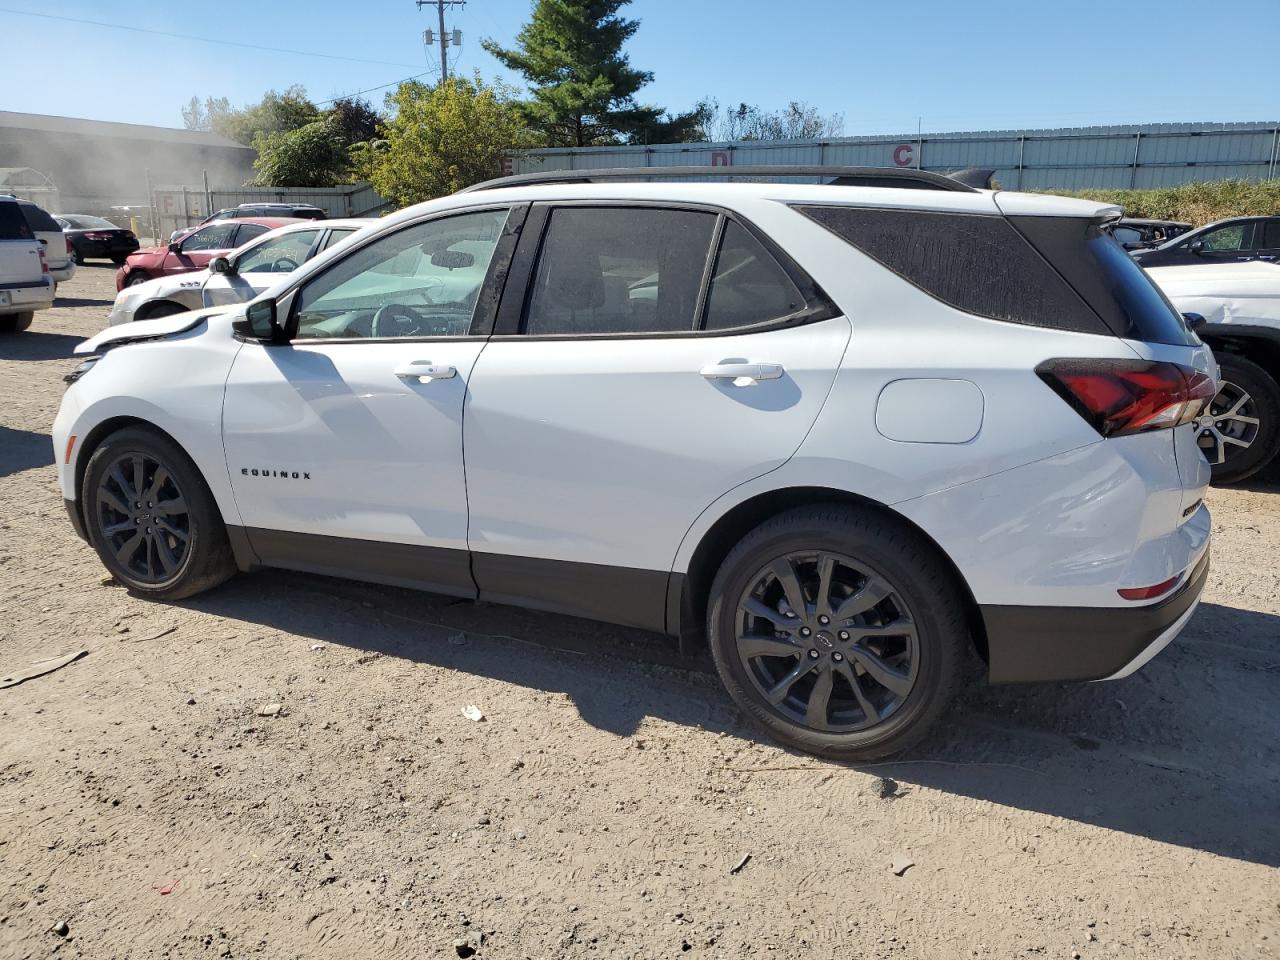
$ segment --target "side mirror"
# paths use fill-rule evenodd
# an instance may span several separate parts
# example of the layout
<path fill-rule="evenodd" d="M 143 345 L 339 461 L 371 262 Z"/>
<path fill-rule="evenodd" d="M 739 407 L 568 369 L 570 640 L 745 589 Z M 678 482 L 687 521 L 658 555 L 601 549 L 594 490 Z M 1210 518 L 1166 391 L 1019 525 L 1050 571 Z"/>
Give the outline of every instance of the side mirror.
<path fill-rule="evenodd" d="M 279 343 L 286 341 L 284 332 L 278 321 L 276 302 L 272 297 L 261 300 L 256 300 L 248 305 L 244 319 L 235 321 L 232 329 L 242 337 L 266 342 Z"/>
<path fill-rule="evenodd" d="M 232 274 L 235 272 L 228 258 L 223 255 L 212 260 L 209 266 L 212 273 L 219 274 Z"/>
<path fill-rule="evenodd" d="M 177 254 L 181 252 L 181 244 L 175 241 L 170 241 L 167 245 L 169 252 Z"/>
<path fill-rule="evenodd" d="M 1204 248 L 1203 240 L 1196 239 L 1188 247 L 1188 251 L 1196 255 L 1201 255 Z"/>
<path fill-rule="evenodd" d="M 1205 317 L 1198 313 L 1189 312 L 1181 314 L 1189 330 L 1193 332 L 1197 332 L 1206 325 L 1207 321 Z"/>

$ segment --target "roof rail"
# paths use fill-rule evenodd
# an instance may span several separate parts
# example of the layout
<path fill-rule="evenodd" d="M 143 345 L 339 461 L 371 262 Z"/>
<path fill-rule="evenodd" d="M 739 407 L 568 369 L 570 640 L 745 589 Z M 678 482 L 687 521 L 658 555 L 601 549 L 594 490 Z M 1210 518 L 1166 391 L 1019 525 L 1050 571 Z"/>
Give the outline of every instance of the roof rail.
<path fill-rule="evenodd" d="M 742 178 L 814 176 L 831 178 L 826 185 L 941 190 L 959 192 L 978 192 L 975 187 L 941 174 L 915 169 L 847 166 L 805 165 L 743 165 L 730 167 L 687 166 L 611 168 L 543 171 L 503 177 L 486 181 L 464 188 L 461 193 L 517 186 L 614 181 L 633 181 L 693 177 L 713 177 Z"/>

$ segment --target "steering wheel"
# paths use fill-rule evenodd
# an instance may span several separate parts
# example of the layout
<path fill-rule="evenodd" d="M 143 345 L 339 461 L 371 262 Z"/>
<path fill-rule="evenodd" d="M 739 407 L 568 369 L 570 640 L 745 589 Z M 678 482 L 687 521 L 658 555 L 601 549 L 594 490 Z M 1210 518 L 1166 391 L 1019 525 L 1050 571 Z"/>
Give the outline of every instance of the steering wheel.
<path fill-rule="evenodd" d="M 407 337 L 425 334 L 425 322 L 417 311 L 406 305 L 391 303 L 382 306 L 375 313 L 372 319 L 370 334 L 371 338 L 392 337 Z"/>
<path fill-rule="evenodd" d="M 282 257 L 273 262 L 271 269 L 272 272 L 291 272 L 297 269 L 299 264 L 293 260 L 287 257 Z"/>

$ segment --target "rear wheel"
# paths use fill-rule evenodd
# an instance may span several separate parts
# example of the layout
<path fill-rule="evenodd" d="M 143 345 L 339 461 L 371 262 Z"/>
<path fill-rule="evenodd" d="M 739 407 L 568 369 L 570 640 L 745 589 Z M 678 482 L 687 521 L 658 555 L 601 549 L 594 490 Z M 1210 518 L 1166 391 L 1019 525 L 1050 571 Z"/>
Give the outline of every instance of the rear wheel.
<path fill-rule="evenodd" d="M 33 322 L 34 314 L 33 310 L 20 313 L 0 316 L 0 332 L 7 333 L 14 333 L 23 331 L 29 328 Z"/>
<path fill-rule="evenodd" d="M 83 254 L 73 248 L 72 261 L 78 265 L 84 265 L 86 258 Z"/>
<path fill-rule="evenodd" d="M 918 741 L 940 717 L 953 697 L 969 642 L 963 598 L 951 572 L 923 537 L 903 524 L 878 513 L 834 506 L 790 510 L 754 529 L 725 559 L 711 589 L 707 630 L 718 673 L 733 700 L 784 744 L 836 759 L 872 759 L 900 751 Z"/>
<path fill-rule="evenodd" d="M 1211 465 L 1213 483 L 1224 484 L 1243 481 L 1265 468 L 1280 450 L 1280 385 L 1263 369 L 1248 359 L 1234 354 L 1220 353 L 1221 381 L 1220 390 L 1200 422 L 1198 442 Z"/>
<path fill-rule="evenodd" d="M 135 592 L 159 599 L 181 599 L 209 589 L 230 577 L 236 569 L 225 528 L 213 497 L 195 465 L 179 447 L 158 431 L 143 427 L 129 427 L 111 435 L 96 448 L 88 464 L 82 487 L 82 510 L 89 539 L 113 577 Z"/>

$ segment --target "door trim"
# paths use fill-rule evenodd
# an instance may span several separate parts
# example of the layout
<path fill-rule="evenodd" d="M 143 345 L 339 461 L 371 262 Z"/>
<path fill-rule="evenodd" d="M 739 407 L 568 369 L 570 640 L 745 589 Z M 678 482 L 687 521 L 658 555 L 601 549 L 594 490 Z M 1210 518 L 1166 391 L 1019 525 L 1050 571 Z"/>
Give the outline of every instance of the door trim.
<path fill-rule="evenodd" d="M 237 528 L 231 542 L 236 543 L 242 536 L 262 566 L 373 582 L 474 599 L 478 596 L 467 550 L 256 528 Z"/>

